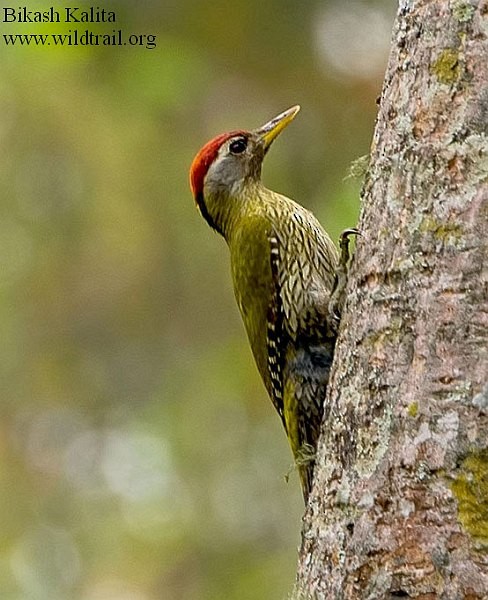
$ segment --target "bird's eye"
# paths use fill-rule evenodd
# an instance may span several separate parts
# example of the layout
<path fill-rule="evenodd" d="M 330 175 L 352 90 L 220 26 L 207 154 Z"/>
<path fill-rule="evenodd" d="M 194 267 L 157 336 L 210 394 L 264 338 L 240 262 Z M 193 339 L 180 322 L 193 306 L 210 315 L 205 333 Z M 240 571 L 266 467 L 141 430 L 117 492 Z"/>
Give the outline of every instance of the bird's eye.
<path fill-rule="evenodd" d="M 247 139 L 243 137 L 241 137 L 232 141 L 229 147 L 230 152 L 233 154 L 239 154 L 245 151 L 247 147 Z"/>

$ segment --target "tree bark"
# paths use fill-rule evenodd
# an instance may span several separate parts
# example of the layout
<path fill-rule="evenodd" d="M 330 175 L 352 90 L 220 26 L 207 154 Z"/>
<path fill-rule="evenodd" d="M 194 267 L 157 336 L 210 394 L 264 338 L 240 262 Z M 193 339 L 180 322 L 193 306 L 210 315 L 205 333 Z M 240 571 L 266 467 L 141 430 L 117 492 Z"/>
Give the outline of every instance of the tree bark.
<path fill-rule="evenodd" d="M 359 227 L 362 232 L 350 272 L 347 297 L 328 394 L 311 498 L 305 516 L 297 579 L 297 597 L 324 599 L 440 598 L 446 600 L 488 598 L 488 305 L 486 260 L 488 239 L 488 1 L 402 0 L 399 7 L 363 195 L 363 204 Z"/>

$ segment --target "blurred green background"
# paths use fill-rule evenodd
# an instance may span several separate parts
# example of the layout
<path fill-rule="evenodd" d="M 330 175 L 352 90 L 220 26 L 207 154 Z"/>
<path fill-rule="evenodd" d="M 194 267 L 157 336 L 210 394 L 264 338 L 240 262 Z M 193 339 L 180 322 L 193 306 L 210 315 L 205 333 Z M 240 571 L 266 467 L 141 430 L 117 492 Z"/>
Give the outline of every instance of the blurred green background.
<path fill-rule="evenodd" d="M 188 0 L 137 3 L 121 0 L 102 6 L 116 10 L 117 24 L 1 24 L 0 101 L 0 257 L 1 396 L 0 455 L 0 599 L 6 600 L 282 600 L 292 589 L 303 508 L 297 475 L 284 482 L 292 460 L 283 431 L 259 379 L 233 299 L 225 243 L 200 219 L 189 190 L 187 170 L 196 151 L 211 137 L 227 129 L 256 127 L 296 102 L 302 104 L 301 114 L 273 147 L 265 162 L 264 183 L 311 208 L 333 236 L 357 221 L 359 182 L 345 178 L 351 161 L 368 152 L 389 45 L 395 3 L 386 1 Z M 127 34 L 156 34 L 156 47 L 14 47 L 4 44 L 3 33 L 61 33 L 74 28 L 101 33 L 121 28 Z M 27 8 L 41 11 L 52 4 L 35 0 Z"/>

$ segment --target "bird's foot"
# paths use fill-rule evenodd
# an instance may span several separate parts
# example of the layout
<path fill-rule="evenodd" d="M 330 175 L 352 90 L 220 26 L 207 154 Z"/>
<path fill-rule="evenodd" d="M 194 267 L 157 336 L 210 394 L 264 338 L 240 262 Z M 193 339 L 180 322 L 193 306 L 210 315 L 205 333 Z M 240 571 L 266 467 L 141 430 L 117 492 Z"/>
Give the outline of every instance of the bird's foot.
<path fill-rule="evenodd" d="M 349 247 L 349 237 L 352 235 L 361 235 L 361 232 L 356 228 L 348 228 L 343 231 L 339 237 L 340 259 L 336 270 L 334 286 L 331 295 L 328 306 L 329 320 L 329 324 L 334 332 L 337 332 L 345 299 L 345 290 L 347 283 L 347 279 L 349 266 L 349 262 L 351 257 Z"/>
<path fill-rule="evenodd" d="M 316 455 L 316 450 L 311 444 L 303 443 L 299 449 L 295 457 L 295 463 L 297 467 L 307 466 L 315 461 Z"/>
<path fill-rule="evenodd" d="M 284 476 L 285 481 L 288 483 L 291 474 L 296 470 L 300 471 L 302 468 L 314 463 L 316 458 L 316 453 L 315 449 L 312 445 L 304 443 L 300 448 L 294 458 L 294 463 L 290 466 L 288 470 Z"/>

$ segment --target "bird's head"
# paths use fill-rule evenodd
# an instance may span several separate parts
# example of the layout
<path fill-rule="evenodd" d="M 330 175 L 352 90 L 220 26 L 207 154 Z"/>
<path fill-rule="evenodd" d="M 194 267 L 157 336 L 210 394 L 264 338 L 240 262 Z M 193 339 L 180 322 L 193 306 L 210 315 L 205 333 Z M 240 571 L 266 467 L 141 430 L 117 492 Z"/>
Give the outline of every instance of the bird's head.
<path fill-rule="evenodd" d="M 205 144 L 195 157 L 190 168 L 190 184 L 197 205 L 202 215 L 211 227 L 224 234 L 225 222 L 240 203 L 246 200 L 246 190 L 252 188 L 252 184 L 260 180 L 262 160 L 274 140 L 285 127 L 294 119 L 301 107 L 296 105 L 273 118 L 261 127 L 251 131 L 237 130 L 221 134 Z"/>

